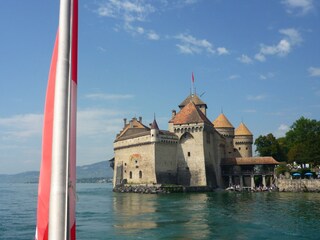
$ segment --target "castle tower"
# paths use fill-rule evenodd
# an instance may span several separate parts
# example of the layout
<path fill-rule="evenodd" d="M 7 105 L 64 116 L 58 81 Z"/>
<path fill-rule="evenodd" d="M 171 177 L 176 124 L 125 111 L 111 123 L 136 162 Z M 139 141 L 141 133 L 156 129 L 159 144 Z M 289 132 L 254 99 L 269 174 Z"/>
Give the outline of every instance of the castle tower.
<path fill-rule="evenodd" d="M 234 157 L 234 147 L 233 143 L 234 139 L 234 127 L 223 113 L 222 113 L 212 122 L 215 128 L 226 140 L 226 153 L 225 153 L 227 158 Z"/>
<path fill-rule="evenodd" d="M 235 131 L 234 146 L 237 150 L 238 154 L 239 152 L 240 157 L 252 157 L 252 149 L 253 139 L 253 135 L 243 122 L 239 125 L 239 126 Z"/>
<path fill-rule="evenodd" d="M 170 122 L 172 131 L 179 139 L 177 147 L 177 183 L 186 186 L 220 186 L 220 161 L 218 156 L 219 152 L 218 151 L 214 151 L 216 142 L 215 140 L 218 134 L 215 130 L 212 123 L 205 115 L 203 111 L 206 109 L 206 104 L 199 99 L 196 95 L 190 95 L 186 100 L 179 105 L 181 109 L 178 113 L 174 113 Z"/>
<path fill-rule="evenodd" d="M 157 142 L 158 140 L 159 133 L 159 129 L 158 125 L 156 121 L 156 119 L 154 119 L 154 120 L 150 127 L 151 131 L 150 129 L 151 138 L 151 142 Z"/>
<path fill-rule="evenodd" d="M 186 106 L 189 102 L 193 102 L 202 112 L 206 117 L 206 111 L 207 107 L 206 103 L 204 103 L 196 94 L 192 94 L 188 96 L 179 106 L 180 110 Z"/>

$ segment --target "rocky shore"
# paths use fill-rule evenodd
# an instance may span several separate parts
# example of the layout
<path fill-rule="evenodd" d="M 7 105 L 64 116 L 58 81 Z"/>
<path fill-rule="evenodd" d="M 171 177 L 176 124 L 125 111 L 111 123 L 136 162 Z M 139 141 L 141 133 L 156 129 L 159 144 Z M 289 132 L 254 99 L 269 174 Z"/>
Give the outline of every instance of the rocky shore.
<path fill-rule="evenodd" d="M 123 184 L 121 185 L 117 185 L 113 190 L 114 192 L 125 193 L 132 193 L 153 194 L 160 194 L 173 193 L 194 192 L 209 192 L 213 190 L 212 188 L 206 187 L 186 187 L 179 185 L 169 185 L 153 184 L 147 185 L 149 184 L 143 185 L 137 185 Z"/>

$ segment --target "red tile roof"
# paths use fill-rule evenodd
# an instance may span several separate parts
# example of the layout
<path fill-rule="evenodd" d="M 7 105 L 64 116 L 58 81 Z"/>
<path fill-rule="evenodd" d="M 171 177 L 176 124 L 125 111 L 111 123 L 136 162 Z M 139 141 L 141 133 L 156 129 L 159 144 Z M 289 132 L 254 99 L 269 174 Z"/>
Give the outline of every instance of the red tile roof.
<path fill-rule="evenodd" d="M 233 126 L 227 118 L 222 112 L 213 122 L 215 128 L 234 128 Z"/>
<path fill-rule="evenodd" d="M 277 165 L 281 164 L 272 157 L 246 157 L 244 158 L 228 158 L 222 159 L 221 165 Z"/>
<path fill-rule="evenodd" d="M 196 94 L 192 94 L 188 96 L 179 106 L 179 108 L 183 108 L 185 106 L 191 101 L 197 106 L 203 105 L 207 108 L 206 102 L 205 104 Z"/>
<path fill-rule="evenodd" d="M 235 131 L 235 135 L 242 136 L 251 136 L 253 135 L 249 129 L 248 129 L 244 123 L 241 123 Z"/>
<path fill-rule="evenodd" d="M 210 125 L 212 125 L 212 123 L 210 121 L 200 109 L 196 106 L 194 102 L 190 101 L 187 105 L 182 108 L 181 111 L 176 114 L 170 121 L 171 123 L 175 124 L 179 124 L 198 123 L 206 123 Z"/>

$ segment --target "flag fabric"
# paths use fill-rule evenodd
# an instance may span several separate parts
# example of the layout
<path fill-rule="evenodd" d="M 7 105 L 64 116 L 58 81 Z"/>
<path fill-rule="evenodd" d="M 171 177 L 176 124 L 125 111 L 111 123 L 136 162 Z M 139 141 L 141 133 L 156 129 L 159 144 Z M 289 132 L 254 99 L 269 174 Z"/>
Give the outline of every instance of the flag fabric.
<path fill-rule="evenodd" d="M 70 237 L 71 240 L 76 240 L 76 220 L 75 216 L 76 196 L 76 124 L 77 102 L 77 73 L 78 51 L 78 0 L 73 1 L 72 27 L 71 50 L 71 121 L 70 136 L 71 134 L 70 141 L 70 153 L 69 176 L 69 215 Z"/>
<path fill-rule="evenodd" d="M 41 163 L 39 180 L 38 193 L 37 220 L 36 239 L 48 239 L 48 227 L 49 209 L 50 193 L 51 171 L 52 147 L 53 123 L 54 96 L 55 84 L 56 69 L 58 53 L 58 32 L 56 38 L 56 39 L 52 56 L 51 64 L 48 81 L 44 114 L 44 121 L 42 143 L 42 159 Z"/>
<path fill-rule="evenodd" d="M 54 113 L 56 82 L 59 42 L 59 28 L 58 30 L 52 56 L 48 80 L 44 114 L 43 136 L 42 143 L 42 151 L 40 172 L 38 190 L 37 221 L 35 240 L 48 240 L 49 224 L 50 191 L 51 189 L 52 155 L 53 137 Z M 68 146 L 69 150 L 69 160 L 67 169 L 69 170 L 68 177 L 68 204 L 69 208 L 68 210 L 69 228 L 68 233 L 69 239 L 76 240 L 75 209 L 75 205 L 76 161 L 76 112 L 77 90 L 77 73 L 78 23 L 78 0 L 70 0 L 71 6 L 72 6 L 70 16 L 71 27 L 70 36 L 71 41 L 70 48 L 71 54 L 70 79 L 70 91 L 67 93 L 70 94 L 70 118 L 69 122 L 70 128 L 69 138 L 70 146 Z"/>
<path fill-rule="evenodd" d="M 194 83 L 194 75 L 192 71 L 192 83 Z"/>

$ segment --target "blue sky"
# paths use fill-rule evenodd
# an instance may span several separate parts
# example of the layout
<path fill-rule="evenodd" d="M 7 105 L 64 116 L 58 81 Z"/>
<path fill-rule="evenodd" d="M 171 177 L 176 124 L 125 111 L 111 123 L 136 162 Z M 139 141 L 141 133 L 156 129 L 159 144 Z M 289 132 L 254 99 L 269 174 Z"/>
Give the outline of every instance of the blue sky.
<path fill-rule="evenodd" d="M 194 72 L 196 91 L 208 105 L 207 117 L 213 121 L 222 111 L 236 128 L 242 120 L 257 138 L 261 134 L 272 133 L 278 137 L 283 136 L 293 122 L 302 116 L 320 120 L 320 2 L 310 0 L 245 0 L 241 1 L 221 0 L 122 0 L 79 0 L 79 66 L 78 89 L 78 166 L 109 159 L 113 156 L 113 143 L 115 136 L 123 126 L 123 118 L 142 117 L 146 126 L 152 121 L 155 113 L 160 128 L 166 129 L 172 112 L 190 93 L 192 72 Z M 1 0 L 0 5 L 0 137 L 0 173 L 15 173 L 40 169 L 42 120 L 48 73 L 58 21 L 59 2 L 34 0 Z"/>

